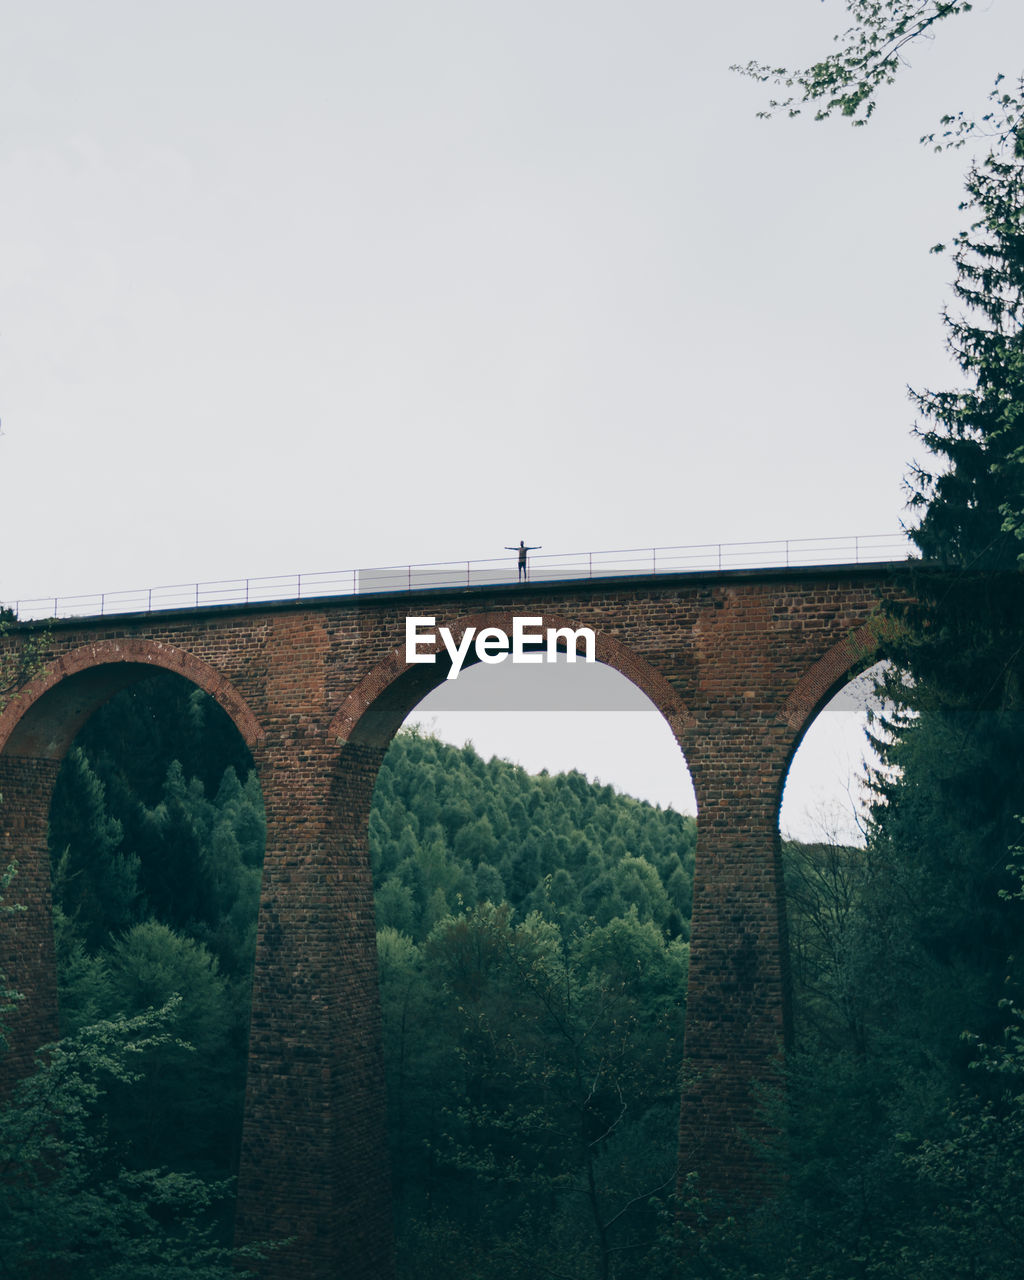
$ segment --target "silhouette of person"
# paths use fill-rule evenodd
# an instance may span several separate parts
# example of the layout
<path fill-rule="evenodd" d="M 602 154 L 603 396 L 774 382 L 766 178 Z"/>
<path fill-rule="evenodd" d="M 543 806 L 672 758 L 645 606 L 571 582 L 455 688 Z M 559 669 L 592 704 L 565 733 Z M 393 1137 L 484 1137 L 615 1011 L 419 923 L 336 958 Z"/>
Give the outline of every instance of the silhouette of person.
<path fill-rule="evenodd" d="M 541 549 L 541 546 L 527 546 L 522 539 L 517 547 L 507 545 L 505 549 L 516 551 L 518 554 L 518 579 L 521 580 L 528 577 L 527 554 L 530 550 Z"/>

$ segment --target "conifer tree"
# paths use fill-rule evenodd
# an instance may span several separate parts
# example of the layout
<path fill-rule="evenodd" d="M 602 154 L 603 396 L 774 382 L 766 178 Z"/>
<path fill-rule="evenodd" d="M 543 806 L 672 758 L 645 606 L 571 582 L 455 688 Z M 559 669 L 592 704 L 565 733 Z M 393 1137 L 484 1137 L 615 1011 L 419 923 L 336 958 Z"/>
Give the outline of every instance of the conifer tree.
<path fill-rule="evenodd" d="M 931 454 L 928 462 L 915 464 L 908 480 L 909 506 L 919 519 L 909 532 L 928 568 L 913 582 L 914 601 L 897 609 L 900 630 L 892 646 L 892 658 L 911 678 L 917 693 L 889 682 L 896 702 L 920 708 L 923 700 L 975 714 L 1020 709 L 1024 653 L 1021 638 L 1024 615 L 1024 198 L 1024 134 L 1019 124 L 1003 146 L 972 167 L 967 180 L 968 198 L 960 207 L 976 217 L 954 240 L 952 258 L 956 274 L 953 288 L 959 311 L 945 311 L 948 345 L 966 384 L 953 390 L 910 392 L 924 420 L 915 433 Z M 1024 113 L 1024 84 L 1012 100 Z"/>
<path fill-rule="evenodd" d="M 916 679 L 941 684 L 944 699 L 984 709 L 1016 705 L 1020 697 L 1022 597 L 1021 570 L 1024 565 L 1024 145 L 1019 128 L 1006 145 L 972 167 L 967 180 L 968 200 L 960 207 L 975 214 L 975 221 L 953 241 L 954 293 L 961 311 L 945 313 L 949 349 L 965 377 L 965 387 L 936 392 L 911 393 L 925 421 L 915 432 L 932 455 L 929 464 L 915 466 L 909 479 L 910 507 L 921 516 L 910 534 L 923 557 L 946 571 L 916 584 L 921 604 L 905 616 L 913 624 L 914 642 L 903 657 Z M 1020 89 L 1016 102 L 1024 111 Z"/>
<path fill-rule="evenodd" d="M 1004 896 L 1014 883 L 1008 869 L 1024 805 L 1024 157 L 1019 127 L 970 170 L 964 205 L 972 222 L 952 243 L 956 308 L 945 313 L 949 349 L 963 376 L 963 386 L 949 390 L 911 393 L 922 420 L 915 434 L 930 452 L 928 461 L 915 466 L 908 480 L 910 507 L 918 518 L 910 532 L 923 560 L 911 583 L 910 600 L 894 608 L 896 628 L 887 648 L 894 665 L 883 686 L 891 709 L 874 738 L 887 767 L 877 775 L 872 847 L 878 933 L 888 932 L 909 946 L 907 965 L 887 969 L 889 1000 L 924 1034 L 948 1046 L 967 1028 L 993 1032 L 1007 955 L 1015 951 L 1021 920 L 1020 904 Z M 1004 97 L 1004 111 L 1020 118 L 1020 90 Z"/>

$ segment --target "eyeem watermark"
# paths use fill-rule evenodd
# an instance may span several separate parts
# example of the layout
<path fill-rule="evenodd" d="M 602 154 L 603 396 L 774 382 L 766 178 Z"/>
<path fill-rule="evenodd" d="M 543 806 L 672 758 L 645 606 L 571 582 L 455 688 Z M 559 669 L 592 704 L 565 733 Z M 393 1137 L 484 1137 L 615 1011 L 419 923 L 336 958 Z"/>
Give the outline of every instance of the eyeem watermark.
<path fill-rule="evenodd" d="M 561 644 L 568 661 L 575 662 L 582 638 L 584 662 L 595 663 L 595 633 L 591 628 L 551 627 L 542 629 L 543 619 L 539 617 L 513 617 L 511 635 L 494 625 L 481 628 L 468 627 L 457 644 L 450 629 L 443 626 L 434 631 L 435 617 L 406 617 L 406 662 L 411 663 L 435 663 L 439 650 L 424 653 L 418 652 L 422 646 L 435 645 L 439 636 L 453 663 L 445 678 L 453 680 L 457 678 L 472 647 L 478 660 L 488 664 L 502 663 L 509 655 L 514 663 L 556 662 Z"/>

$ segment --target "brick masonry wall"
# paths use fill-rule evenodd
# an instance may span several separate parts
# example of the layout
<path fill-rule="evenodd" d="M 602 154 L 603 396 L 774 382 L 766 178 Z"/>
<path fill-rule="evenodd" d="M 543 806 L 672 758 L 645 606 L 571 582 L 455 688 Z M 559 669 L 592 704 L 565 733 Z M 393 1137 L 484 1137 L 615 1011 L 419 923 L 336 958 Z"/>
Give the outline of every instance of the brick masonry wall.
<path fill-rule="evenodd" d="M 84 721 L 113 691 L 157 668 L 175 671 L 210 692 L 226 708 L 255 754 L 267 810 L 268 836 L 259 922 L 238 1222 L 242 1240 L 279 1232 L 297 1238 L 268 1265 L 266 1275 L 317 1280 L 342 1273 L 354 1280 L 385 1280 L 391 1272 L 390 1214 L 373 910 L 365 827 L 373 785 L 386 743 L 411 709 L 445 674 L 448 660 L 408 668 L 404 660 L 405 616 L 431 614 L 458 637 L 468 625 L 507 625 L 512 616 L 542 616 L 544 626 L 593 627 L 599 656 L 637 684 L 666 717 L 687 760 L 698 799 L 699 825 L 680 1133 L 680 1172 L 697 1171 L 707 1191 L 743 1200 L 763 1189 L 765 1173 L 744 1136 L 758 1133 L 756 1087 L 769 1077 L 788 1036 L 788 988 L 777 818 L 785 774 L 802 733 L 824 700 L 872 659 L 879 599 L 901 593 L 905 575 L 897 566 L 551 583 L 546 584 L 82 620 L 52 624 L 44 669 L 0 714 L 1 827 L 7 856 L 19 857 L 19 884 L 29 909 L 14 930 L 4 921 L 0 962 L 28 994 L 10 1062 L 20 1071 L 55 1024 L 45 825 L 55 769 Z"/>
<path fill-rule="evenodd" d="M 0 1096 L 5 1096 L 16 1081 L 31 1071 L 36 1048 L 57 1038 L 55 958 L 47 832 L 50 799 L 59 764 L 54 760 L 0 757 L 0 868 L 16 863 L 16 873 L 5 894 L 5 907 L 16 903 L 20 910 L 0 917 L 0 972 L 4 986 L 19 992 L 23 998 L 4 1020 L 9 1049 L 0 1059 Z"/>

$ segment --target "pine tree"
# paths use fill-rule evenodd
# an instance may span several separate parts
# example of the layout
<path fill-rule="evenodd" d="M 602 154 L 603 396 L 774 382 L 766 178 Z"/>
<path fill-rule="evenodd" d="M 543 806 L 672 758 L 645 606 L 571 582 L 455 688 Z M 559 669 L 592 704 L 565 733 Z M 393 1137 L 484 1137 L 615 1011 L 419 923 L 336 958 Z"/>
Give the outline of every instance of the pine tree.
<path fill-rule="evenodd" d="M 923 420 L 915 433 L 930 452 L 929 462 L 915 466 L 908 481 L 911 510 L 919 517 L 910 532 L 923 560 L 911 584 L 911 600 L 896 607 L 889 653 L 893 666 L 883 685 L 890 709 L 874 739 L 886 766 L 877 774 L 871 845 L 874 880 L 871 896 L 878 936 L 896 936 L 907 949 L 907 965 L 885 965 L 886 1014 L 957 1057 L 956 1036 L 966 1028 L 994 1034 L 1007 955 L 1015 951 L 1023 921 L 1019 903 L 1001 897 L 1014 883 L 1008 868 L 1024 811 L 1024 149 L 1019 132 L 970 169 L 964 205 L 973 221 L 952 243 L 957 310 L 945 312 L 948 346 L 965 379 L 960 389 L 911 393 Z"/>
<path fill-rule="evenodd" d="M 965 377 L 964 388 L 911 394 L 926 423 L 915 431 L 932 456 L 928 465 L 916 464 L 908 481 L 909 505 L 920 517 L 910 533 L 923 558 L 942 569 L 914 583 L 919 604 L 903 613 L 909 628 L 905 650 L 896 655 L 917 681 L 941 688 L 944 701 L 984 709 L 1019 705 L 1022 661 L 1020 637 L 1024 611 L 1021 570 L 1024 565 L 1024 134 L 1019 133 L 970 170 L 963 209 L 975 213 L 975 221 L 953 241 L 954 295 L 963 310 L 944 314 L 949 350 Z"/>

